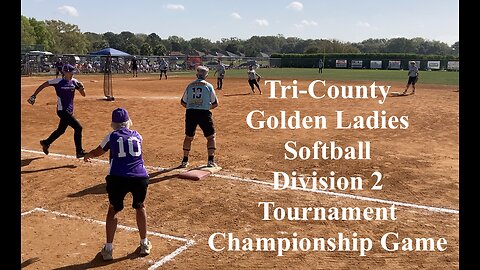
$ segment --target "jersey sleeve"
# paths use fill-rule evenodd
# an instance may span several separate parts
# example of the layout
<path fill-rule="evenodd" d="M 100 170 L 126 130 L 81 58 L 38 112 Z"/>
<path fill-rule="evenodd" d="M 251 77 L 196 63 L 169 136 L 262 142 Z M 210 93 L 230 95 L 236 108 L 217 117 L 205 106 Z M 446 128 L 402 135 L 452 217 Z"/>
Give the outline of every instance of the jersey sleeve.
<path fill-rule="evenodd" d="M 111 132 L 108 134 L 107 134 L 100 144 L 100 146 L 104 151 L 108 151 L 110 148 L 110 140 Z"/>
<path fill-rule="evenodd" d="M 55 85 L 59 83 L 62 79 L 63 78 L 56 78 L 54 79 L 48 80 L 49 85 Z"/>
<path fill-rule="evenodd" d="M 80 89 L 81 82 L 79 81 L 75 78 L 72 79 L 72 80 L 75 86 L 75 89 Z"/>

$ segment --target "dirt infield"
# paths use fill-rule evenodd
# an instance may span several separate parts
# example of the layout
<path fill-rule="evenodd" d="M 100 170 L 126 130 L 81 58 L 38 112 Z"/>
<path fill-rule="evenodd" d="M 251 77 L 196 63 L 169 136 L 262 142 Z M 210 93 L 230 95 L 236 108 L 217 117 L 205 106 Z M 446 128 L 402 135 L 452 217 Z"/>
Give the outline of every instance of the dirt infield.
<path fill-rule="evenodd" d="M 220 106 L 213 111 L 217 134 L 217 163 L 224 168 L 218 174 L 199 181 L 182 180 L 171 173 L 161 173 L 158 169 L 178 166 L 181 160 L 184 125 L 184 108 L 179 104 L 185 85 L 194 78 L 184 79 L 171 74 L 168 80 L 158 80 L 158 76 L 142 77 L 117 76 L 113 78 L 115 102 L 103 101 L 103 76 L 75 76 L 85 84 L 87 96 L 75 95 L 75 116 L 83 126 L 83 143 L 86 150 L 94 149 L 110 130 L 111 111 L 118 107 L 126 107 L 133 122 L 133 128 L 142 134 L 144 141 L 143 155 L 151 177 L 146 203 L 149 237 L 153 244 L 152 254 L 140 258 L 135 254 L 139 241 L 131 199 L 127 197 L 125 208 L 119 215 L 119 227 L 114 242 L 114 261 L 105 263 L 98 254 L 105 240 L 104 222 L 108 205 L 104 179 L 108 171 L 107 162 L 86 163 L 75 158 L 72 128 L 50 146 L 51 155 L 42 154 L 39 141 L 46 138 L 57 126 L 56 97 L 52 86 L 41 92 L 34 107 L 27 103 L 28 98 L 47 77 L 23 77 L 21 89 L 21 145 L 22 149 L 21 176 L 21 260 L 26 269 L 359 269 L 459 269 L 459 100 L 457 87 L 419 84 L 415 95 L 386 98 L 384 105 L 373 99 L 315 99 L 305 96 L 295 99 L 271 99 L 262 79 L 263 95 L 251 94 L 246 80 L 225 78 L 223 91 L 218 91 Z M 228 233 L 239 239 L 241 248 L 243 239 L 272 238 L 298 239 L 306 249 L 304 238 L 340 238 L 340 234 L 351 239 L 372 239 L 373 247 L 363 255 L 355 249 L 341 251 L 338 244 L 334 250 L 285 251 L 281 257 L 277 251 L 228 251 Z M 264 220 L 264 211 L 258 202 L 275 202 L 275 207 L 374 208 L 396 208 L 394 220 Z M 294 189 L 274 190 L 274 172 L 293 173 L 311 175 L 315 170 L 319 176 L 356 176 L 363 178 L 363 190 L 328 190 L 333 193 Z M 287 152 L 284 145 L 288 140 L 309 148 L 317 141 L 345 146 L 369 141 L 371 149 L 371 160 L 284 159 Z M 265 111 L 265 116 L 280 116 L 280 110 L 291 116 L 298 110 L 302 116 L 326 115 L 328 129 L 251 129 L 246 123 L 247 114 L 255 110 Z M 375 110 L 388 116 L 408 116 L 408 129 L 334 129 L 336 111 L 343 111 L 344 121 L 358 116 L 369 117 Z M 206 140 L 198 129 L 190 157 L 191 166 L 206 165 Z M 430 238 L 436 243 L 431 251 L 408 250 L 408 241 L 417 238 Z M 389 232 L 398 233 L 398 241 L 390 234 L 386 245 L 393 249 L 394 241 L 400 242 L 398 251 L 388 251 L 382 246 L 381 238 Z M 215 233 L 225 233 L 225 240 L 218 234 L 214 239 L 216 248 L 226 247 L 222 252 L 212 251 L 208 241 Z M 381 173 L 382 190 L 371 190 L 377 179 L 372 174 L 376 171 Z M 405 85 L 376 81 L 376 85 L 392 85 L 392 91 L 402 91 Z M 327 82 L 327 84 L 369 85 L 373 82 Z M 305 89 L 310 81 L 298 81 L 298 88 Z M 108 154 L 99 159 L 106 161 Z"/>

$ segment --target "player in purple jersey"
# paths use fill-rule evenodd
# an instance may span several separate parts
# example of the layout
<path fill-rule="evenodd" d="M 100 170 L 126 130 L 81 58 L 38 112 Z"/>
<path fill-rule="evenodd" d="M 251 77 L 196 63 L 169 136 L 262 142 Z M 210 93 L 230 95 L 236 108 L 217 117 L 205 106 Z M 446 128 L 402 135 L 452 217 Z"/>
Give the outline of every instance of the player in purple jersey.
<path fill-rule="evenodd" d="M 130 129 L 132 122 L 126 110 L 122 108 L 117 108 L 112 113 L 112 119 L 111 126 L 113 130 L 103 140 L 99 146 L 85 155 L 84 161 L 88 162 L 92 158 L 100 156 L 110 150 L 110 157 L 109 155 L 110 167 L 109 172 L 106 178 L 106 188 L 110 205 L 107 213 L 106 222 L 106 242 L 101 252 L 104 260 L 113 260 L 113 242 L 118 220 L 116 214 L 124 209 L 124 200 L 127 193 L 131 192 L 132 196 L 132 206 L 136 211 L 136 218 L 137 226 L 140 236 L 140 255 L 144 256 L 150 254 L 152 246 L 151 242 L 147 238 L 147 216 L 144 204 L 148 188 L 149 176 L 144 166 L 144 161 L 142 155 L 142 137 L 137 131 Z"/>
<path fill-rule="evenodd" d="M 57 58 L 59 59 L 55 62 L 56 76 L 57 79 L 60 74 L 63 78 L 63 71 L 62 73 L 63 65 L 64 65 L 62 61 L 61 62 L 61 58 Z"/>
<path fill-rule="evenodd" d="M 194 139 L 196 127 L 200 126 L 207 141 L 208 160 L 207 165 L 209 167 L 215 167 L 217 166 L 214 161 L 214 157 L 216 148 L 215 131 L 211 110 L 218 106 L 218 100 L 212 85 L 205 80 L 208 75 L 209 69 L 204 66 L 197 66 L 197 79 L 189 84 L 186 89 L 181 100 L 181 105 L 186 108 L 185 119 L 185 136 L 183 144 L 183 150 L 184 156 L 180 167 L 188 167 L 188 159 L 192 141 Z"/>
<path fill-rule="evenodd" d="M 69 125 L 74 129 L 74 140 L 77 158 L 81 158 L 84 157 L 85 153 L 82 146 L 82 126 L 73 115 L 74 107 L 74 100 L 75 90 L 78 90 L 82 96 L 85 96 L 84 86 L 81 82 L 73 78 L 73 74 L 76 68 L 67 63 L 62 69 L 64 76 L 63 78 L 59 78 L 48 80 L 38 87 L 28 101 L 32 105 L 35 103 L 36 97 L 43 89 L 49 86 L 54 86 L 57 97 L 57 114 L 60 119 L 57 129 L 46 139 L 40 141 L 44 153 L 48 156 L 50 145 L 64 133 Z"/>

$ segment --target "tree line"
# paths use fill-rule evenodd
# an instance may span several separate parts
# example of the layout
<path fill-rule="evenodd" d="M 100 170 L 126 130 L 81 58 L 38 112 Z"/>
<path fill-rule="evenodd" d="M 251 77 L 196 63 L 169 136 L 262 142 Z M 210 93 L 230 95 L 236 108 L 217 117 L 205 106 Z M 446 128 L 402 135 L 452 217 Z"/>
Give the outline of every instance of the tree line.
<path fill-rule="evenodd" d="M 429 40 L 419 37 L 414 38 L 368 39 L 358 43 L 344 42 L 334 39 L 302 39 L 295 37 L 285 37 L 281 34 L 274 36 L 253 36 L 245 41 L 235 37 L 226 38 L 213 42 L 208 39 L 199 37 L 188 40 L 178 36 L 170 36 L 166 38 L 162 38 L 156 33 L 147 34 L 124 31 L 118 34 L 108 32 L 101 34 L 89 32 L 82 33 L 78 26 L 58 20 L 50 20 L 40 21 L 33 18 L 28 18 L 21 15 L 21 47 L 40 46 L 45 50 L 57 54 L 85 54 L 109 47 L 121 50 L 133 55 L 167 55 L 173 51 L 191 55 L 197 51 L 208 54 L 222 53 L 229 52 L 250 57 L 259 56 L 260 52 L 270 55 L 274 53 L 289 54 L 295 53 L 304 54 L 335 53 L 395 53 L 428 55 L 459 56 L 459 41 L 450 46 L 444 42 L 433 40 Z"/>

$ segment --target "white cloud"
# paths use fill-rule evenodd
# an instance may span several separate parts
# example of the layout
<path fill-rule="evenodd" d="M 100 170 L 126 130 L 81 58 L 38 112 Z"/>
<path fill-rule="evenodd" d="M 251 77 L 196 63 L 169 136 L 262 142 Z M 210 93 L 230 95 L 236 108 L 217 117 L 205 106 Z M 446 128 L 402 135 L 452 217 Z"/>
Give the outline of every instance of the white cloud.
<path fill-rule="evenodd" d="M 231 15 L 232 18 L 237 19 L 242 19 L 242 18 L 239 13 L 235 12 L 234 11 Z"/>
<path fill-rule="evenodd" d="M 306 20 L 302 20 L 300 24 L 294 24 L 295 27 L 300 28 L 306 27 L 309 26 L 317 26 L 318 24 L 318 23 L 312 20 L 310 21 Z"/>
<path fill-rule="evenodd" d="M 265 19 L 256 19 L 255 21 L 257 25 L 262 26 L 268 26 L 269 24 L 269 22 Z"/>
<path fill-rule="evenodd" d="M 359 21 L 358 23 L 357 21 L 357 26 L 359 26 L 365 28 L 369 28 L 372 26 L 367 22 Z"/>
<path fill-rule="evenodd" d="M 293 1 L 295 2 L 291 2 L 287 7 L 289 9 L 291 9 L 299 11 L 303 10 L 303 4 L 301 2 Z"/>
<path fill-rule="evenodd" d="M 178 11 L 182 11 L 186 9 L 185 8 L 183 5 L 177 4 L 167 4 L 166 8 L 170 10 Z"/>
<path fill-rule="evenodd" d="M 57 8 L 57 9 L 61 14 L 65 14 L 70 16 L 77 17 L 79 16 L 79 14 L 76 8 L 72 6 L 65 5 Z"/>
<path fill-rule="evenodd" d="M 303 19 L 301 23 L 307 26 L 317 26 L 318 24 L 318 23 L 312 20 L 310 21 L 304 20 Z"/>

